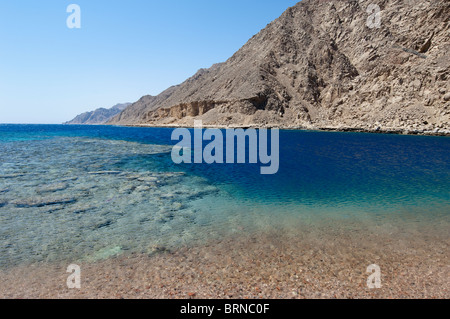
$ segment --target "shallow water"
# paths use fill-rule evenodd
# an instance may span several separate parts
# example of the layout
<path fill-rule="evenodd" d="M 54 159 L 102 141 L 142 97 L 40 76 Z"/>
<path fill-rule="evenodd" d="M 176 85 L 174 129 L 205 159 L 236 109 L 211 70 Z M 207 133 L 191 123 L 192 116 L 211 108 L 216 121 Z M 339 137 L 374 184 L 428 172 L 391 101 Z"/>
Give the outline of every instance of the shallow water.
<path fill-rule="evenodd" d="M 437 238 L 445 242 L 449 240 L 450 210 L 450 138 L 433 137 L 290 131 L 280 131 L 280 171 L 275 175 L 260 175 L 260 165 L 208 165 L 204 164 L 176 165 L 171 161 L 171 129 L 32 125 L 0 125 L 0 268 L 43 262 L 60 262 L 99 261 L 133 252 L 151 255 L 183 247 L 192 247 L 222 238 L 252 234 L 277 233 L 298 236 L 309 229 L 324 228 L 340 237 L 357 232 L 359 241 L 363 232 L 388 238 L 393 236 L 419 240 Z"/>

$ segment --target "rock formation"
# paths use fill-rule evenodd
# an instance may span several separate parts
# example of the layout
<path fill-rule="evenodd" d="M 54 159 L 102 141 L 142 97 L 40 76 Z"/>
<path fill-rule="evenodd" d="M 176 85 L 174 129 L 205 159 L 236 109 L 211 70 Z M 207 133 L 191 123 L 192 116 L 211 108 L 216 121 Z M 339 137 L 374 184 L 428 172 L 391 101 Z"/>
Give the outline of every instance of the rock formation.
<path fill-rule="evenodd" d="M 252 38 L 226 62 L 214 65 L 208 69 L 202 69 L 182 84 L 172 87 L 157 96 L 145 96 L 112 119 L 109 124 L 161 126 L 193 126 L 193 119 L 202 119 L 205 126 L 230 127 L 269 127 L 344 130 L 380 131 L 450 134 L 450 30 L 449 26 L 450 0 L 419 0 L 303 0 L 283 13 L 281 17 L 274 21 Z M 369 4 L 377 4 L 381 9 L 381 22 L 379 27 L 369 27 L 368 23 L 374 14 L 368 10 Z"/>
<path fill-rule="evenodd" d="M 123 104 L 118 104 L 109 109 L 101 108 L 97 109 L 94 111 L 84 113 L 77 116 L 72 120 L 63 124 L 81 125 L 85 125 L 89 124 L 90 125 L 105 124 L 115 116 L 132 104 L 130 103 L 125 103 Z"/>

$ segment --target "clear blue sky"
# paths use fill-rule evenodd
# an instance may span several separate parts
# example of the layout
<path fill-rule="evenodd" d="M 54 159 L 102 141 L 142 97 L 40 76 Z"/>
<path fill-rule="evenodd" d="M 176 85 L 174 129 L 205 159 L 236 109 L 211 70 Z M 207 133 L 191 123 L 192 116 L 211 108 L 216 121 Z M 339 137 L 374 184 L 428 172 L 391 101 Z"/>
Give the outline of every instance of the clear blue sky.
<path fill-rule="evenodd" d="M 119 1 L 91 0 L 0 0 L 0 123 L 59 123 L 69 120 L 79 113 L 100 107 L 110 107 L 117 103 L 132 102 L 147 94 L 155 95 L 172 85 L 181 83 L 199 69 L 227 59 L 252 37 L 289 7 L 295 5 L 296 0 L 174 0 L 170 1 L 138 0 Z M 69 14 L 65 11 L 69 4 L 78 4 L 81 8 L 81 29 L 69 29 L 65 23 Z"/>

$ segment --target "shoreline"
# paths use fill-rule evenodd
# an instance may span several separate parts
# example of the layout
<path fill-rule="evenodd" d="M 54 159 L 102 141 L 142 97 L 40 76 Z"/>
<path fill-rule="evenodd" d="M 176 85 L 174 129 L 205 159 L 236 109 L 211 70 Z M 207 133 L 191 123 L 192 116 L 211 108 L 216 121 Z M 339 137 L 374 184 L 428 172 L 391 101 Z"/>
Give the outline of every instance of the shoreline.
<path fill-rule="evenodd" d="M 291 299 L 387 299 L 395 298 L 450 299 L 448 248 L 444 237 L 435 237 L 412 241 L 410 236 L 395 235 L 381 238 L 374 233 L 357 232 L 350 235 L 337 230 L 329 234 L 326 228 L 319 233 L 305 233 L 306 229 L 294 237 L 274 232 L 263 234 L 244 234 L 190 247 L 184 247 L 171 251 L 162 251 L 152 255 L 136 253 L 126 254 L 91 263 L 81 261 L 81 289 L 68 290 L 66 282 L 69 275 L 66 271 L 68 263 L 49 264 L 43 263 L 26 266 L 20 266 L 7 270 L 0 270 L 1 289 L 0 298 L 13 299 L 19 298 L 32 299 L 38 298 L 89 299 Z M 368 289 L 367 284 L 368 274 L 367 267 L 373 263 L 381 267 L 382 289 Z"/>
<path fill-rule="evenodd" d="M 411 129 L 390 128 L 370 129 L 346 127 L 316 127 L 287 126 L 263 125 L 265 126 L 257 125 L 203 125 L 203 128 L 208 129 L 247 129 L 251 128 L 256 129 L 273 129 L 277 128 L 281 130 L 292 131 L 323 132 L 354 133 L 381 134 L 392 135 L 419 136 L 450 137 L 450 130 L 431 131 Z M 184 125 L 160 124 L 156 125 L 148 124 L 64 124 L 66 123 L 58 124 L 28 124 L 24 123 L 20 124 L 16 123 L 0 123 L 0 125 L 42 125 L 65 126 L 99 126 L 122 127 L 154 128 L 169 128 L 173 129 L 178 128 L 195 128 L 192 126 Z"/>
<path fill-rule="evenodd" d="M 437 136 L 446 137 L 450 136 L 450 130 L 434 131 L 400 129 L 391 128 L 389 129 L 376 128 L 378 129 L 369 129 L 345 127 L 320 127 L 316 128 L 312 127 L 305 127 L 283 126 L 278 127 L 273 125 L 267 125 L 263 126 L 257 125 L 203 125 L 203 128 L 208 129 L 247 129 L 251 128 L 256 129 L 272 129 L 279 128 L 280 130 L 297 131 L 322 132 L 358 133 L 377 134 L 420 136 Z M 129 127 L 154 128 L 193 128 L 193 126 L 176 125 L 166 124 L 168 125 L 136 124 L 103 124 L 106 126 Z"/>
<path fill-rule="evenodd" d="M 336 155 L 356 153 L 366 159 L 377 157 L 378 152 L 365 153 L 366 144 L 348 149 L 349 153 L 332 152 L 344 148 L 340 146 L 304 160 L 320 164 L 331 156 L 341 158 L 332 169 L 303 180 L 294 175 L 286 180 L 289 186 L 299 183 L 317 182 L 308 188 L 313 196 L 302 195 L 306 187 L 286 197 L 279 193 L 265 193 L 268 183 L 256 184 L 253 179 L 245 183 L 247 193 L 241 194 L 238 188 L 223 189 L 237 195 L 229 197 L 217 191 L 215 174 L 205 179 L 186 175 L 170 166 L 161 173 L 152 165 L 161 163 L 159 155 L 166 147 L 123 141 L 122 136 L 151 136 L 155 131 L 94 127 L 88 141 L 79 134 L 61 139 L 45 139 L 38 143 L 32 140 L 19 144 L 5 143 L 4 162 L 13 164 L 0 172 L 6 183 L 0 190 L 8 202 L 2 220 L 4 238 L 0 256 L 0 298 L 154 298 L 230 298 L 269 299 L 308 298 L 450 298 L 450 261 L 448 200 L 446 175 L 448 154 L 445 140 L 409 139 L 394 149 L 385 148 L 372 167 Z M 82 290 L 67 290 L 67 267 L 71 264 L 81 265 Z M 382 290 L 367 289 L 368 265 L 381 266 Z M 327 143 L 346 138 L 345 134 L 318 136 Z M 362 186 L 349 193 L 341 192 L 343 181 Z M 115 133 L 105 139 L 96 138 L 102 130 Z M 70 127 L 54 127 L 49 132 L 72 131 Z M 333 171 L 349 172 L 338 179 L 333 179 Z M 292 154 L 307 154 L 310 148 L 306 147 Z M 74 131 L 92 131 L 88 128 L 73 127 Z M 358 175 L 368 169 L 377 174 Z M 298 159 L 291 155 L 292 165 L 297 165 Z M 328 188 L 339 189 L 337 193 L 328 193 Z M 353 143 L 359 136 L 347 136 Z M 155 133 L 167 136 L 169 130 Z M 376 145 L 380 139 L 368 138 Z M 427 151 L 417 153 L 417 146 Z M 306 171 L 299 167 L 298 175 Z M 396 158 L 399 149 L 402 156 Z"/>

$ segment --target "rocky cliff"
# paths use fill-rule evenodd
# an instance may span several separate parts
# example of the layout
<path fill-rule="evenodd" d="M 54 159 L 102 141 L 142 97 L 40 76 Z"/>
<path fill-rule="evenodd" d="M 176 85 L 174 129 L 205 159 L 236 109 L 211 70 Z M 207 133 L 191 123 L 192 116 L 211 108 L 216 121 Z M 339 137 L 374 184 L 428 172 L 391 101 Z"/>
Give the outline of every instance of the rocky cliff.
<path fill-rule="evenodd" d="M 82 125 L 89 125 L 104 124 L 111 120 L 112 118 L 120 113 L 132 104 L 130 103 L 125 103 L 123 104 L 118 104 L 109 109 L 103 108 L 96 109 L 95 111 L 87 112 L 81 114 L 77 116 L 72 120 L 63 124 Z"/>
<path fill-rule="evenodd" d="M 203 69 L 180 85 L 172 87 L 155 97 L 148 95 L 132 105 L 108 123 L 113 124 L 161 126 L 193 126 L 193 119 L 202 119 L 205 125 L 216 126 L 267 127 L 404 132 L 411 133 L 450 133 L 450 30 L 449 26 L 450 0 L 421 1 L 415 0 L 304 0 L 288 10 L 251 39 L 225 63 L 217 64 L 208 69 Z M 374 11 L 368 11 L 370 4 L 377 4 L 381 10 L 379 27 L 374 26 Z"/>

